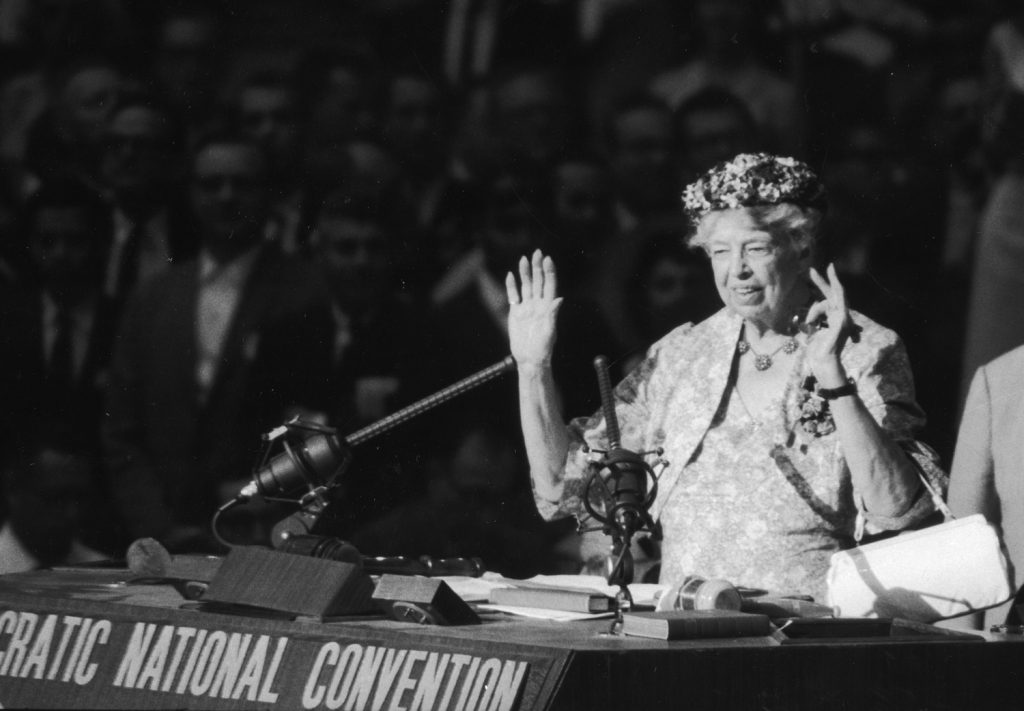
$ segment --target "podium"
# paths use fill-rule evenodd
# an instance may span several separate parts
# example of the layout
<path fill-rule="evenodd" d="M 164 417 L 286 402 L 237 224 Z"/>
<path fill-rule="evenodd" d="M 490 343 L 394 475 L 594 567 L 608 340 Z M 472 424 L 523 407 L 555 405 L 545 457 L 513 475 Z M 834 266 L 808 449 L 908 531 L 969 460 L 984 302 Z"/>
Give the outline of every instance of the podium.
<path fill-rule="evenodd" d="M 886 634 L 869 638 L 848 634 L 834 638 L 810 636 L 668 641 L 603 635 L 609 621 L 551 622 L 481 612 L 479 625 L 453 626 L 420 625 L 367 614 L 324 620 L 257 613 L 232 614 L 188 601 L 170 585 L 128 583 L 128 570 L 79 570 L 38 571 L 0 577 L 0 704 L 7 708 L 400 709 L 678 709 L 953 709 L 1016 708 L 1024 683 L 1024 639 L 956 633 L 925 626 L 893 626 Z"/>

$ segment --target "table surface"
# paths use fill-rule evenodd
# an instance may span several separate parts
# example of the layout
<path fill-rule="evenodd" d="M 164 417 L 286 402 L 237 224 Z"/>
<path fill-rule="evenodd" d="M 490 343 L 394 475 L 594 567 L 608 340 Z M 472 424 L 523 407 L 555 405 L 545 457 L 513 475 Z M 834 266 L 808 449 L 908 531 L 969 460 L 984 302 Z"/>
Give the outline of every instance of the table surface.
<path fill-rule="evenodd" d="M 439 626 L 400 622 L 376 615 L 356 616 L 325 621 L 268 613 L 260 622 L 284 625 L 300 625 L 308 631 L 318 631 L 329 635 L 340 629 L 402 630 L 406 633 L 455 638 L 471 638 L 502 643 L 524 643 L 534 646 L 587 651 L 641 649 L 713 648 L 767 648 L 780 646 L 779 637 L 750 637 L 669 641 L 607 634 L 610 624 L 609 618 L 565 622 L 523 617 L 497 612 L 480 611 L 480 626 Z M 200 605 L 186 599 L 176 586 L 162 582 L 134 581 L 128 569 L 95 569 L 86 567 L 51 570 L 0 576 L 0 597 L 23 597 L 101 603 L 164 609 L 203 609 Z M 954 631 L 909 623 L 914 637 L 908 641 L 956 643 L 965 641 L 1024 642 L 1024 635 L 1003 635 L 980 631 Z M 851 637 L 801 641 L 831 646 L 883 641 L 887 639 Z M 216 611 L 203 613 L 211 618 L 238 618 L 234 615 Z M 251 611 L 239 613 L 248 616 Z"/>
<path fill-rule="evenodd" d="M 986 708 L 986 698 L 1000 699 L 1000 705 L 1024 691 L 1024 636 L 942 630 L 929 626 L 894 627 L 893 637 L 788 639 L 778 636 L 669 641 L 608 635 L 609 619 L 563 622 L 515 617 L 499 613 L 483 613 L 481 625 L 447 627 L 400 622 L 380 617 L 356 617 L 329 621 L 267 617 L 252 618 L 218 612 L 199 612 L 172 584 L 133 582 L 127 569 L 60 569 L 0 577 L 0 602 L 6 608 L 80 609 L 84 606 L 128 619 L 178 620 L 200 614 L 203 624 L 238 628 L 240 624 L 271 634 L 286 634 L 315 639 L 339 638 L 455 649 L 471 645 L 536 656 L 564 654 L 565 668 L 558 678 L 544 681 L 546 697 L 531 705 L 552 708 L 591 709 L 633 704 L 642 699 L 650 709 L 673 705 L 684 694 L 691 708 L 812 708 L 827 701 L 833 708 L 927 708 L 931 709 Z"/>

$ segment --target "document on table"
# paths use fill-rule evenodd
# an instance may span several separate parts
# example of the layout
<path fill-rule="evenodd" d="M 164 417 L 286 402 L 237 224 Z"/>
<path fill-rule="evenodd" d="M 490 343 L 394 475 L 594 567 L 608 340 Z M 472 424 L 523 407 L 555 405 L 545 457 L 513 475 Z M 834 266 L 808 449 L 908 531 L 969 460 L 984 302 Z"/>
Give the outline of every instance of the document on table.
<path fill-rule="evenodd" d="M 506 587 L 532 588 L 595 592 L 614 598 L 620 588 L 610 585 L 600 576 L 572 575 L 539 575 L 525 580 L 509 579 L 493 573 L 485 573 L 483 577 L 447 576 L 442 579 L 466 602 L 477 604 L 480 610 L 494 610 L 529 617 L 562 621 L 593 619 L 611 616 L 612 612 L 592 613 L 581 613 L 539 608 L 489 604 L 490 592 L 495 589 Z M 635 605 L 655 605 L 658 599 L 670 585 L 630 584 L 629 589 Z"/>

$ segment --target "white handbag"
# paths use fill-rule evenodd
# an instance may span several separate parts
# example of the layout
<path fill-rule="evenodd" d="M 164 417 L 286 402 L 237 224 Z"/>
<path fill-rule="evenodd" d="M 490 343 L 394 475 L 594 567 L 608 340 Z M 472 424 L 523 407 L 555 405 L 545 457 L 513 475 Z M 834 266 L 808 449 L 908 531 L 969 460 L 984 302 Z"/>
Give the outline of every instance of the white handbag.
<path fill-rule="evenodd" d="M 946 503 L 925 478 L 921 476 L 937 507 L 948 520 L 940 524 L 833 554 L 827 576 L 828 602 L 840 617 L 895 617 L 929 623 L 996 606 L 1013 597 L 1006 559 L 997 530 L 979 513 L 955 520 Z"/>

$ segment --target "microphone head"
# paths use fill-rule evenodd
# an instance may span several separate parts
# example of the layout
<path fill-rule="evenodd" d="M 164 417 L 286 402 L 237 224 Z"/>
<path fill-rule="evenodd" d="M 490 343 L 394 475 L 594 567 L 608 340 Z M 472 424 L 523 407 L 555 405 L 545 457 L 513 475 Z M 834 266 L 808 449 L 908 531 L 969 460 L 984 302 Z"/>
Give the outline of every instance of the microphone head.
<path fill-rule="evenodd" d="M 328 483 L 348 457 L 337 436 L 325 433 L 315 433 L 295 445 L 284 444 L 285 451 L 271 458 L 265 465 L 254 472 L 252 485 L 259 494 L 265 497 L 286 495 L 307 485 L 315 487 Z M 238 496 L 250 490 L 250 486 L 246 486 Z"/>

